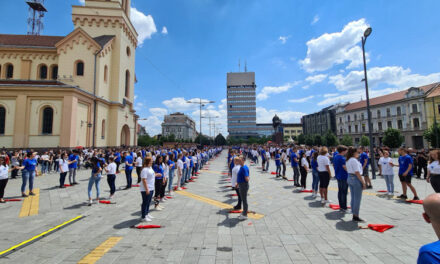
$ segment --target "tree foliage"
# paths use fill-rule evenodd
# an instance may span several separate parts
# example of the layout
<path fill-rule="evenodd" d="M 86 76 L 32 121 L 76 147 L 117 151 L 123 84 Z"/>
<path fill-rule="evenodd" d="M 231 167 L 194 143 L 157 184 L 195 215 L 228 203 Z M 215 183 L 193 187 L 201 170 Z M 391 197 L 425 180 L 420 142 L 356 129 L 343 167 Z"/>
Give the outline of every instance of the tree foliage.
<path fill-rule="evenodd" d="M 364 146 L 368 146 L 370 145 L 370 141 L 368 137 L 367 136 L 363 135 L 360 140 L 360 145 L 366 147 Z"/>
<path fill-rule="evenodd" d="M 224 136 L 221 133 L 216 136 L 214 141 L 215 145 L 222 145 L 220 146 L 226 145 L 226 140 Z"/>
<path fill-rule="evenodd" d="M 327 132 L 324 137 L 325 137 L 325 142 L 327 146 L 337 146 L 338 144 L 338 139 L 335 134 L 331 131 L 330 130 L 328 131 Z"/>
<path fill-rule="evenodd" d="M 391 128 L 388 128 L 384 133 L 383 144 L 388 147 L 391 148 L 397 148 L 401 146 L 404 141 L 404 137 L 401 134 L 400 130 Z"/>
<path fill-rule="evenodd" d="M 304 134 L 300 134 L 299 136 L 298 134 L 297 142 L 295 143 L 300 144 L 305 144 L 306 142 L 306 138 Z"/>
<path fill-rule="evenodd" d="M 344 135 L 340 142 L 340 144 L 347 146 L 353 146 L 353 142 L 352 138 L 348 135 Z"/>
<path fill-rule="evenodd" d="M 436 124 L 438 123 L 434 124 L 424 132 L 424 138 L 429 142 L 431 146 L 435 148 L 439 148 L 440 144 L 440 124 Z"/>

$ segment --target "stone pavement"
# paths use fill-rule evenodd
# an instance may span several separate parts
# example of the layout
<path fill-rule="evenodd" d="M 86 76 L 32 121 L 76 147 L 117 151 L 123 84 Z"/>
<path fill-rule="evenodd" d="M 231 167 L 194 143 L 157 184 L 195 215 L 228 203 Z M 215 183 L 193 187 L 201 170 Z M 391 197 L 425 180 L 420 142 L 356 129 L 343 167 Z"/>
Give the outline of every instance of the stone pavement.
<path fill-rule="evenodd" d="M 264 215 L 260 220 L 237 221 L 237 214 L 228 214 L 226 210 L 205 202 L 177 194 L 163 205 L 167 207 L 162 211 L 153 211 L 154 221 L 150 224 L 161 224 L 164 228 L 143 230 L 128 228 L 139 222 L 141 197 L 136 187 L 126 191 L 117 191 L 114 200 L 116 204 L 95 204 L 90 207 L 86 205 L 89 171 L 79 171 L 80 185 L 63 189 L 56 188 L 59 174 L 45 175 L 36 179 L 36 187 L 41 188 L 38 215 L 19 217 L 22 202 L 12 202 L 0 205 L 0 252 L 79 215 L 84 214 L 85 218 L 67 226 L 1 259 L 0 263 L 76 263 L 93 251 L 99 255 L 96 263 L 294 263 L 415 263 L 419 247 L 423 244 L 437 240 L 431 227 L 422 220 L 422 205 L 410 204 L 376 195 L 375 191 L 385 189 L 384 180 L 380 177 L 373 182 L 374 190 L 364 191 L 360 215 L 367 223 L 396 225 L 393 229 L 380 233 L 367 229 L 359 229 L 358 224 L 351 222 L 351 215 L 338 212 L 322 206 L 307 193 L 295 193 L 292 182 L 275 179 L 270 173 L 261 173 L 257 166 L 250 166 L 251 178 L 249 200 L 250 209 Z M 236 202 L 236 197 L 231 197 L 232 191 L 224 186 L 229 184 L 221 173 L 226 170 L 226 150 L 218 158 L 210 162 L 209 170 L 202 173 L 197 181 L 189 185 L 188 192 L 221 202 L 231 204 Z M 20 194 L 21 179 L 9 181 L 6 191 L 6 197 L 13 197 Z M 430 185 L 421 180 L 413 180 L 421 199 L 433 192 Z M 329 198 L 337 204 L 337 181 L 330 182 Z M 101 182 L 101 190 L 107 198 L 109 189 L 105 176 Z M 120 173 L 117 178 L 117 187 L 125 187 L 125 175 Z M 105 251 L 99 246 L 109 240 L 115 241 Z M 396 175 L 396 191 L 400 192 L 401 188 Z M 292 171 L 289 166 L 286 174 L 292 179 Z M 309 173 L 307 186 L 311 186 L 311 174 Z M 272 161 L 270 171 L 276 170 Z"/>

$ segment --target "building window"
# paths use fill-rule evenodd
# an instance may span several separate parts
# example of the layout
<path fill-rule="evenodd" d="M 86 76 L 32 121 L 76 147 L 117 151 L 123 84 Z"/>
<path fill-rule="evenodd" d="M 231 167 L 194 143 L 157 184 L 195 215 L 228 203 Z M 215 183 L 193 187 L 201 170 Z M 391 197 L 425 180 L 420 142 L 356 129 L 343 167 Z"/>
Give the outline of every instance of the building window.
<path fill-rule="evenodd" d="M 339 123 L 342 123 L 342 118 L 340 116 L 339 121 Z"/>
<path fill-rule="evenodd" d="M 440 113 L 440 105 L 437 105 L 438 111 L 439 115 Z"/>
<path fill-rule="evenodd" d="M 5 107 L 1 106 L 0 107 L 0 135 L 4 135 L 5 133 L 5 127 L 6 115 L 6 111 Z"/>
<path fill-rule="evenodd" d="M 351 132 L 351 126 L 348 126 L 348 130 L 350 134 Z"/>
<path fill-rule="evenodd" d="M 46 107 L 43 109 L 42 124 L 42 134 L 52 134 L 53 124 L 53 109 L 50 107 Z"/>
<path fill-rule="evenodd" d="M 391 116 L 391 112 L 390 108 L 388 108 L 386 109 L 387 115 L 387 117 L 390 117 Z"/>
<path fill-rule="evenodd" d="M 354 114 L 354 121 L 357 121 L 357 114 Z"/>
<path fill-rule="evenodd" d="M 398 120 L 397 125 L 398 123 L 398 129 L 403 129 L 403 125 L 402 120 Z"/>
<path fill-rule="evenodd" d="M 6 67 L 6 76 L 5 74 L 6 79 L 11 79 L 13 78 L 13 74 L 14 68 L 12 64 L 7 64 Z"/>
<path fill-rule="evenodd" d="M 48 69 L 46 65 L 43 64 L 39 66 L 39 79 L 43 80 L 47 79 L 48 75 Z"/>
<path fill-rule="evenodd" d="M 348 121 L 350 121 L 350 115 L 348 115 L 347 118 Z"/>
<path fill-rule="evenodd" d="M 125 78 L 125 97 L 129 97 L 130 80 L 130 73 L 127 69 L 126 71 Z"/>
<path fill-rule="evenodd" d="M 412 113 L 417 113 L 418 111 L 418 109 L 417 104 L 412 104 Z"/>
<path fill-rule="evenodd" d="M 377 110 L 377 118 L 380 118 L 381 116 L 381 111 L 379 110 Z"/>
<path fill-rule="evenodd" d="M 383 127 L 382 129 L 382 122 L 378 122 L 378 130 L 381 131 L 382 131 Z"/>
<path fill-rule="evenodd" d="M 364 120 L 365 116 L 364 118 L 364 113 L 361 113 L 361 119 Z"/>
<path fill-rule="evenodd" d="M 413 127 L 415 128 L 419 128 L 420 126 L 419 119 L 418 118 L 414 118 L 413 121 Z"/>
<path fill-rule="evenodd" d="M 84 76 L 84 62 L 80 61 L 77 61 L 75 67 L 76 70 L 75 75 L 78 76 Z"/>
<path fill-rule="evenodd" d="M 101 133 L 101 138 L 104 139 L 105 137 L 105 127 L 106 129 L 105 123 L 105 119 L 102 120 Z"/>
<path fill-rule="evenodd" d="M 387 128 L 392 128 L 392 121 L 388 121 L 387 124 Z"/>
<path fill-rule="evenodd" d="M 401 107 L 399 107 L 401 106 L 397 107 L 397 115 L 401 115 Z"/>
<path fill-rule="evenodd" d="M 57 80 L 58 78 L 58 67 L 59 66 L 55 65 L 53 67 L 52 65 L 51 74 L 51 79 L 53 80 Z"/>
<path fill-rule="evenodd" d="M 104 82 L 107 83 L 108 69 L 107 65 L 105 65 L 104 68 Z"/>
<path fill-rule="evenodd" d="M 343 134 L 343 130 L 344 129 L 340 128 L 340 134 Z"/>
<path fill-rule="evenodd" d="M 366 125 L 364 124 L 362 124 L 362 132 L 365 132 L 366 130 Z"/>
<path fill-rule="evenodd" d="M 355 133 L 358 133 L 358 125 L 355 125 Z"/>
<path fill-rule="evenodd" d="M 128 45 L 126 48 L 126 53 L 129 58 L 131 54 L 131 51 Z"/>

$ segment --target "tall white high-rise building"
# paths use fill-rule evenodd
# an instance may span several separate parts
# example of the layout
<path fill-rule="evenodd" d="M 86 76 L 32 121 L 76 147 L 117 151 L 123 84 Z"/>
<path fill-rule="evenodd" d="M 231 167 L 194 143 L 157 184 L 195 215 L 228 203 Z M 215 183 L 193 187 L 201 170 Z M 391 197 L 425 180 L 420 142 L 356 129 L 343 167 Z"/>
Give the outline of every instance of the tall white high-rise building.
<path fill-rule="evenodd" d="M 232 137 L 239 137 L 246 138 L 252 136 L 258 136 L 256 132 L 256 95 L 255 72 L 236 72 L 234 73 L 227 73 L 227 106 L 228 128 L 229 135 Z"/>

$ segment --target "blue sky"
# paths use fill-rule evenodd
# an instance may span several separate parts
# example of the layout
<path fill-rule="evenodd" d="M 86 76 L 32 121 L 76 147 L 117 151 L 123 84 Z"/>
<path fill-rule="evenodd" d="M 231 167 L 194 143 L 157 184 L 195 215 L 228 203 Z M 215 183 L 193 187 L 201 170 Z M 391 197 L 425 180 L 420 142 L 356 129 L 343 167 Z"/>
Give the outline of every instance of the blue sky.
<path fill-rule="evenodd" d="M 132 0 L 132 20 L 141 36 L 136 55 L 136 73 L 138 81 L 135 89 L 137 114 L 149 121 L 142 121 L 150 134 L 160 133 L 160 124 L 165 113 L 180 111 L 187 113 L 198 123 L 198 111 L 195 105 L 186 104 L 185 99 L 202 98 L 217 101 L 205 110 L 203 114 L 221 117 L 217 121 L 223 134 L 227 134 L 226 123 L 225 99 L 226 91 L 226 72 L 238 71 L 238 63 L 240 59 L 242 71 L 246 60 L 248 71 L 256 71 L 257 95 L 257 122 L 268 122 L 276 112 L 284 122 L 298 122 L 303 114 L 313 112 L 334 103 L 364 99 L 360 38 L 365 28 L 372 26 L 373 32 L 366 43 L 371 94 L 375 96 L 410 87 L 440 81 L 440 59 L 438 47 L 440 28 L 436 19 L 440 5 L 440 1 L 432 0 L 345 1 L 253 0 Z M 67 35 L 73 28 L 71 17 L 71 4 L 81 4 L 79 0 L 64 1 L 44 0 L 49 11 L 44 19 L 45 27 L 43 35 Z M 15 0 L 0 2 L 1 33 L 25 34 L 27 11 L 24 1 Z M 208 128 L 205 120 L 203 128 L 205 134 Z"/>

